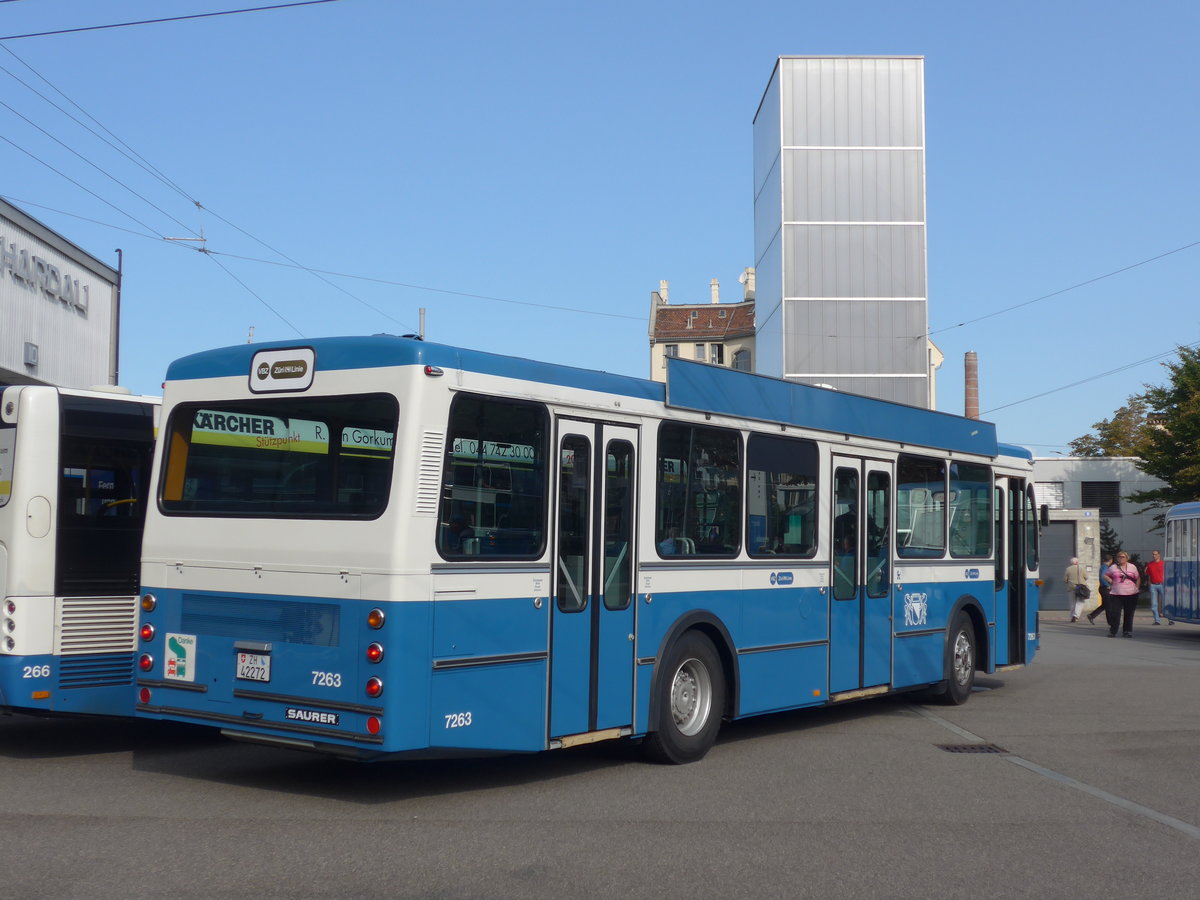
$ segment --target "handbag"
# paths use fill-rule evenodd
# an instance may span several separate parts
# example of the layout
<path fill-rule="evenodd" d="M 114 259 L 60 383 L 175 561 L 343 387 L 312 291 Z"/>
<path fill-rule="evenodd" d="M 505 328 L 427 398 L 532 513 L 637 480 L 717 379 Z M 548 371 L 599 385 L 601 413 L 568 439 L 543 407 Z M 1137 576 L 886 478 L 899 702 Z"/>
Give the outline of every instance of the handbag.
<path fill-rule="evenodd" d="M 1085 584 L 1081 583 L 1076 585 L 1074 594 L 1075 594 L 1076 599 L 1085 600 L 1090 597 L 1090 588 Z"/>

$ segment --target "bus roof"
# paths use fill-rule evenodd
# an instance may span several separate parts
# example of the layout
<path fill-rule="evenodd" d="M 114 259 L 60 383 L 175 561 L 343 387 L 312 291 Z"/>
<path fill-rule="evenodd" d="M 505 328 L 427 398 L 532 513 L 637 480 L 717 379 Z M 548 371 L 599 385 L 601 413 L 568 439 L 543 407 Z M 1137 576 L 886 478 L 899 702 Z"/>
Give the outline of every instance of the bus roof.
<path fill-rule="evenodd" d="M 1167 512 L 1167 516 L 1172 518 L 1183 517 L 1200 517 L 1200 501 L 1189 501 L 1172 506 Z"/>
<path fill-rule="evenodd" d="M 1026 449 L 998 443 L 992 423 L 834 390 L 677 358 L 667 358 L 667 383 L 472 350 L 391 335 L 376 335 L 237 345 L 189 355 L 173 362 L 166 373 L 168 381 L 240 376 L 249 377 L 252 360 L 262 351 L 309 347 L 315 354 L 315 371 L 325 371 L 415 365 L 428 365 L 639 398 L 662 403 L 671 408 L 773 422 L 824 431 L 994 457 L 1001 454 L 1031 459 Z"/>
<path fill-rule="evenodd" d="M 719 413 L 913 445 L 973 453 L 994 457 L 999 453 L 994 424 L 949 414 L 844 392 L 673 358 L 668 358 L 667 405 L 676 408 Z"/>

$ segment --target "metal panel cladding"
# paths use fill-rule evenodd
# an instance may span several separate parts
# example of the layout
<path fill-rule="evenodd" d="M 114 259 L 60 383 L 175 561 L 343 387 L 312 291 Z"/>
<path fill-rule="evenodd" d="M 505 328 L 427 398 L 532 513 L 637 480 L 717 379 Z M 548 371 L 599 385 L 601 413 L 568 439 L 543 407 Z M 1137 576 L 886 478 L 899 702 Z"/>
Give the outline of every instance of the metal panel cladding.
<path fill-rule="evenodd" d="M 766 296 L 771 274 L 760 269 L 758 299 L 760 321 L 773 309 L 772 328 L 759 335 L 759 359 L 765 362 L 776 355 L 765 351 L 764 340 L 781 342 L 781 369 L 766 373 L 922 406 L 929 405 L 927 318 L 923 65 L 921 57 L 780 57 L 754 122 L 756 258 L 762 263 L 780 265 L 775 296 Z"/>

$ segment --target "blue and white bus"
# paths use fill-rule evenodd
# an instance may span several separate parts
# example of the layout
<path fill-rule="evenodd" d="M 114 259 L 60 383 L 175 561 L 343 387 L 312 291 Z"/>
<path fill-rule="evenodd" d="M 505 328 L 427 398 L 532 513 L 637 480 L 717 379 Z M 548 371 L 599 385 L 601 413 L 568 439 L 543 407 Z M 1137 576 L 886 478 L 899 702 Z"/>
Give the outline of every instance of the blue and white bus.
<path fill-rule="evenodd" d="M 958 704 L 971 692 L 975 672 L 1028 664 L 1038 647 L 1037 536 L 1030 453 L 998 443 L 988 423 L 673 358 L 667 384 L 387 336 L 234 347 L 184 357 L 170 366 L 143 553 L 137 712 L 142 716 L 218 726 L 231 737 L 361 758 L 558 749 L 614 738 L 642 738 L 651 756 L 676 763 L 699 759 L 713 743 L 722 720 L 927 688 Z"/>
<path fill-rule="evenodd" d="M 157 399 L 110 392 L 73 390 L 31 385 L 0 388 L 0 680 L 0 710 L 33 713 L 82 713 L 132 716 L 141 536 L 152 456 Z"/>
<path fill-rule="evenodd" d="M 1165 549 L 1163 614 L 1171 621 L 1200 625 L 1200 502 L 1189 502 L 1176 505 L 1167 512 L 1165 519 Z"/>

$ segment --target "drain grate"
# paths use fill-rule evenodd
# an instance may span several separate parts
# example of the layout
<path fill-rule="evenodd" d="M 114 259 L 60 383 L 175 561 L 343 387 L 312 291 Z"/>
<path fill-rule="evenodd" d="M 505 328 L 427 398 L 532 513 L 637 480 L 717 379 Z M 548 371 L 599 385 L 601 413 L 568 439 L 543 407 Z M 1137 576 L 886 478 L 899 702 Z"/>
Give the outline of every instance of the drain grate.
<path fill-rule="evenodd" d="M 986 743 L 971 743 L 969 744 L 958 744 L 936 745 L 941 749 L 947 752 L 953 753 L 974 754 L 1008 754 L 1008 751 L 994 744 Z"/>

